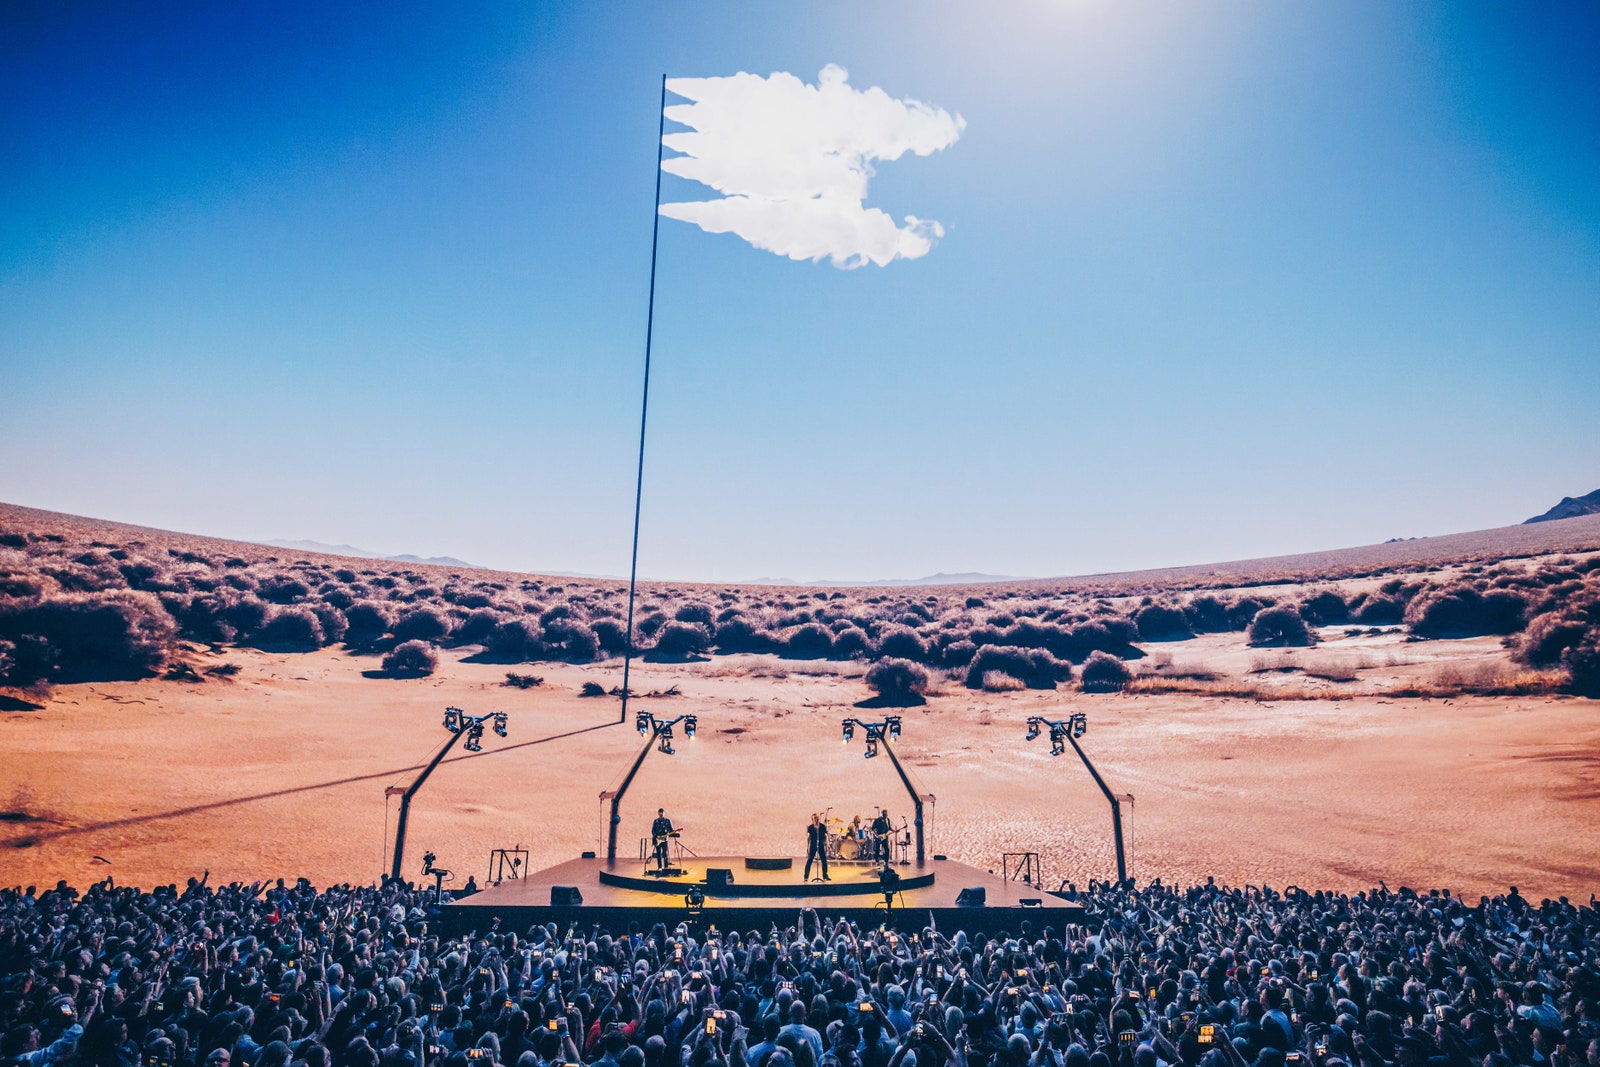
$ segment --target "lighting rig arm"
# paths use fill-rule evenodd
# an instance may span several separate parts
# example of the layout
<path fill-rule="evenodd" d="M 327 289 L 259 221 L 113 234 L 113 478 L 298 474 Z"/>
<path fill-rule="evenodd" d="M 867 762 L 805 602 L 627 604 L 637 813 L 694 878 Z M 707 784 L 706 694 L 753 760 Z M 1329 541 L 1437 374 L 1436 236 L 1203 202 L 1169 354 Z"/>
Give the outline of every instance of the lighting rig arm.
<path fill-rule="evenodd" d="M 914 806 L 917 862 L 920 867 L 925 861 L 924 816 L 923 798 L 917 791 L 892 748 L 890 741 L 899 739 L 901 731 L 901 715 L 890 715 L 880 722 L 869 722 L 853 717 L 842 721 L 842 739 L 847 743 L 853 738 L 855 729 L 859 727 L 866 733 L 866 748 L 864 758 L 874 758 L 880 747 L 888 754 L 892 764 Z"/>
<path fill-rule="evenodd" d="M 615 862 L 618 830 L 621 821 L 620 806 L 622 799 L 648 755 L 657 747 L 665 754 L 672 755 L 677 751 L 672 747 L 673 727 L 682 722 L 685 738 L 694 739 L 697 728 L 697 717 L 693 714 L 686 714 L 665 722 L 657 719 L 649 711 L 637 711 L 636 726 L 640 734 L 646 736 L 646 741 L 616 790 L 601 793 L 601 799 L 610 801 L 608 827 L 607 862 Z"/>
<path fill-rule="evenodd" d="M 458 708 L 446 708 L 443 727 L 451 732 L 451 736 L 401 796 L 391 870 L 391 881 L 401 880 L 402 866 L 410 805 L 415 794 L 457 742 L 465 738 L 467 751 L 480 751 L 485 722 L 492 721 L 494 733 L 502 737 L 507 736 L 507 715 L 502 711 L 471 717 Z"/>
<path fill-rule="evenodd" d="M 1126 884 L 1127 878 L 1120 800 L 1111 790 L 1077 740 L 1086 732 L 1086 716 L 1082 713 L 1075 713 L 1066 720 L 1050 720 L 1040 716 L 1032 716 L 1027 720 L 1028 730 L 1026 739 L 1031 741 L 1039 736 L 1043 727 L 1048 729 L 1052 746 L 1051 755 L 1058 756 L 1064 753 L 1066 744 L 1070 744 L 1105 797 L 1111 809 L 1117 869 L 1119 884 Z"/>

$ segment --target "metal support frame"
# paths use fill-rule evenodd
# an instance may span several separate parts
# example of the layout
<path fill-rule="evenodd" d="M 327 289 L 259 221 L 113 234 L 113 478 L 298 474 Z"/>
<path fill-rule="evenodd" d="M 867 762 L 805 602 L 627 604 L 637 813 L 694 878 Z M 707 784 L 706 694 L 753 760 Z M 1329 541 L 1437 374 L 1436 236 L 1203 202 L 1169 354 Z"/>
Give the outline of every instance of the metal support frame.
<path fill-rule="evenodd" d="M 695 736 L 697 720 L 694 714 L 685 714 L 664 722 L 648 712 L 641 711 L 636 714 L 640 734 L 647 734 L 647 739 L 616 790 L 602 792 L 599 799 L 610 802 L 607 837 L 607 863 L 615 862 L 616 857 L 618 828 L 621 820 L 620 807 L 622 799 L 648 755 L 659 743 L 662 751 L 668 754 L 675 754 L 670 744 L 673 727 L 682 722 L 685 728 L 685 736 L 691 739 Z"/>
<path fill-rule="evenodd" d="M 1052 720 L 1039 716 L 1029 717 L 1027 739 L 1031 740 L 1039 736 L 1041 726 L 1049 730 L 1053 757 L 1066 751 L 1062 742 L 1069 743 L 1105 797 L 1111 809 L 1118 881 L 1119 885 L 1128 883 L 1123 837 L 1120 799 L 1109 787 L 1077 741 L 1086 731 L 1086 716 L 1082 713 L 1075 713 L 1065 720 Z"/>
<path fill-rule="evenodd" d="M 506 736 L 506 712 L 494 712 L 479 716 L 468 716 L 459 708 L 446 708 L 444 726 L 452 735 L 412 783 L 402 792 L 390 873 L 391 880 L 398 881 L 402 879 L 402 868 L 410 805 L 416 793 L 456 743 L 466 737 L 468 751 L 480 751 L 484 724 L 492 719 L 494 732 L 502 737 Z"/>
<path fill-rule="evenodd" d="M 658 154 L 656 173 L 647 323 L 636 486 L 636 492 L 625 639 L 625 656 L 619 722 L 627 723 L 631 662 L 634 652 L 634 617 L 640 519 L 642 504 L 642 486 L 653 332 L 653 312 L 658 245 L 666 89 L 666 74 L 662 75 L 660 110 L 658 114 Z"/>
<path fill-rule="evenodd" d="M 862 728 L 866 734 L 866 758 L 874 758 L 880 746 L 888 756 L 914 806 L 914 821 L 916 841 L 916 859 L 919 866 L 924 864 L 926 856 L 924 826 L 924 796 L 918 793 L 890 744 L 891 737 L 898 738 L 901 724 L 901 717 L 893 714 L 880 721 L 870 722 L 853 717 L 843 720 L 842 727 L 846 743 L 852 738 L 855 726 Z"/>

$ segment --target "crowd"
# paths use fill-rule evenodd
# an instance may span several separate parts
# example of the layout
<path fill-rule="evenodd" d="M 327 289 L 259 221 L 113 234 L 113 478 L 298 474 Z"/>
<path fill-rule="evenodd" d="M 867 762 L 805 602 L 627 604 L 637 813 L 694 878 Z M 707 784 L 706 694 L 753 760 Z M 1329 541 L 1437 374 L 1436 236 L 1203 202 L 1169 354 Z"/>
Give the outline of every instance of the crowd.
<path fill-rule="evenodd" d="M 787 929 L 717 930 L 710 911 L 677 928 L 486 930 L 471 938 L 442 937 L 430 894 L 398 883 L 317 891 L 309 883 L 211 887 L 204 879 L 148 893 L 112 885 L 0 891 L 0 1059 L 28 1067 L 748 1067 L 1600 1067 L 1600 974 L 1595 903 L 1529 902 L 1513 892 L 1472 905 L 1450 894 L 1377 891 L 1352 895 L 1259 889 L 1090 886 L 1081 923 L 1055 924 L 1049 912 L 1033 912 L 1009 934 L 988 938 L 935 927 L 860 928 L 806 910 Z"/>

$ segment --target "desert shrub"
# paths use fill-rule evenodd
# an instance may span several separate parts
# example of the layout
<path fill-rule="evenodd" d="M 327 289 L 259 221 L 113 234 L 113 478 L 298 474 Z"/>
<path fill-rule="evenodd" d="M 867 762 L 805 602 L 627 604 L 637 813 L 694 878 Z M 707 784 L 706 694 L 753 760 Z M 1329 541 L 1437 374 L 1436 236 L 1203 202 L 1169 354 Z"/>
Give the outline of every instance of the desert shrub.
<path fill-rule="evenodd" d="M 346 643 L 354 647 L 368 647 L 382 638 L 388 631 L 393 619 L 390 609 L 379 601 L 359 601 L 344 610 L 348 624 Z"/>
<path fill-rule="evenodd" d="M 1531 667 L 1542 668 L 1558 665 L 1564 653 L 1581 642 L 1589 627 L 1584 620 L 1553 613 L 1537 616 L 1511 647 L 1514 660 Z"/>
<path fill-rule="evenodd" d="M 274 604 L 284 605 L 296 602 L 310 595 L 310 587 L 304 582 L 291 576 L 281 575 L 271 575 L 261 580 L 258 589 L 258 595 L 263 599 Z"/>
<path fill-rule="evenodd" d="M 1090 654 L 1080 673 L 1080 686 L 1084 692 L 1110 692 L 1123 690 L 1132 679 L 1132 672 L 1123 661 L 1103 651 L 1096 651 Z"/>
<path fill-rule="evenodd" d="M 639 633 L 646 638 L 651 638 L 670 621 L 667 615 L 660 611 L 651 611 L 638 620 L 636 626 Z"/>
<path fill-rule="evenodd" d="M 422 640 L 409 640 L 397 645 L 383 657 L 382 666 L 384 671 L 396 676 L 417 677 L 431 675 L 437 667 L 438 657 L 432 646 Z"/>
<path fill-rule="evenodd" d="M 342 611 L 355 603 L 356 599 L 350 591 L 340 586 L 330 584 L 319 591 L 319 597 L 325 603 Z"/>
<path fill-rule="evenodd" d="M 1314 625 L 1320 626 L 1335 625 L 1347 622 L 1349 618 L 1349 606 L 1342 595 L 1332 589 L 1316 592 L 1300 604 L 1300 612 L 1303 618 Z"/>
<path fill-rule="evenodd" d="M 0 684 L 24 687 L 49 680 L 55 670 L 58 654 L 43 637 L 33 634 L 15 634 L 8 638 L 0 638 Z"/>
<path fill-rule="evenodd" d="M 456 623 L 450 634 L 450 642 L 455 645 L 476 644 L 483 644 L 495 627 L 501 621 L 501 617 L 496 611 L 480 609 L 471 612 Z"/>
<path fill-rule="evenodd" d="M 1194 634 L 1183 612 L 1171 606 L 1159 604 L 1152 604 L 1136 610 L 1133 619 L 1140 638 L 1146 641 L 1161 641 L 1184 640 L 1192 638 Z"/>
<path fill-rule="evenodd" d="M 1350 606 L 1349 620 L 1369 626 L 1397 625 L 1402 621 L 1406 608 L 1406 602 L 1396 595 L 1380 593 L 1362 596 L 1353 601 Z"/>
<path fill-rule="evenodd" d="M 1229 631 L 1245 631 L 1256 616 L 1263 610 L 1274 605 L 1273 600 L 1255 597 L 1244 597 L 1228 605 Z"/>
<path fill-rule="evenodd" d="M 990 671 L 1000 671 L 1022 681 L 1029 689 L 1053 689 L 1059 681 L 1071 681 L 1072 671 L 1070 663 L 1059 660 L 1047 651 L 1040 649 L 1028 649 L 1006 646 L 985 645 L 977 648 L 967 667 L 965 686 L 974 689 L 983 688 L 983 676 Z"/>
<path fill-rule="evenodd" d="M 928 673 L 921 665 L 905 659 L 890 658 L 877 661 L 868 670 L 865 677 L 866 684 L 879 695 L 881 703 L 888 706 L 910 706 L 923 703 L 922 695 L 931 683 Z"/>
<path fill-rule="evenodd" d="M 753 652 L 766 650 L 770 644 L 767 635 L 754 627 L 746 617 L 740 615 L 728 619 L 717 626 L 715 640 L 718 651 L 724 653 Z"/>
<path fill-rule="evenodd" d="M 979 688 L 989 692 L 1000 692 L 1021 690 L 1027 688 L 1026 684 L 1020 679 L 1001 670 L 991 670 L 983 673 Z"/>
<path fill-rule="evenodd" d="M 1248 643 L 1253 646 L 1269 646 L 1273 647 L 1306 646 L 1314 643 L 1314 636 L 1297 608 L 1292 605 L 1285 604 L 1261 609 L 1251 622 L 1247 630 Z"/>
<path fill-rule="evenodd" d="M 825 658 L 833 652 L 834 648 L 833 636 L 830 631 L 820 624 L 813 622 L 799 626 L 789 634 L 785 642 L 786 654 L 793 657 L 809 659 Z"/>
<path fill-rule="evenodd" d="M 1230 632 L 1233 628 L 1231 620 L 1228 605 L 1216 596 L 1207 594 L 1193 598 L 1184 610 L 1191 629 L 1196 633 L 1213 633 Z"/>
<path fill-rule="evenodd" d="M 901 626 L 894 626 L 884 630 L 877 641 L 877 652 L 880 658 L 896 658 L 920 661 L 926 658 L 927 652 L 926 644 L 921 636 L 908 628 Z"/>
<path fill-rule="evenodd" d="M 320 648 L 325 641 L 320 619 L 309 609 L 301 604 L 275 609 L 266 622 L 255 634 L 252 642 L 260 646 L 281 650 L 308 651 Z"/>
<path fill-rule="evenodd" d="M 598 683 L 591 681 L 585 681 L 580 688 L 579 696 L 584 697 L 600 697 L 606 695 L 606 691 L 603 686 Z"/>
<path fill-rule="evenodd" d="M 959 639 L 944 646 L 941 651 L 940 658 L 941 665 L 948 668 L 962 668 L 968 665 L 976 651 L 977 646 L 970 640 Z"/>
<path fill-rule="evenodd" d="M 709 631 L 714 622 L 713 613 L 709 605 L 699 603 L 687 603 L 678 608 L 674 614 L 674 619 L 679 622 L 702 625 Z"/>
<path fill-rule="evenodd" d="M 832 648 L 833 657 L 839 659 L 853 659 L 864 658 L 870 654 L 872 650 L 870 639 L 863 630 L 847 622 L 833 637 Z"/>
<path fill-rule="evenodd" d="M 342 610 L 331 604 L 323 602 L 317 602 L 307 605 L 316 616 L 323 632 L 323 645 L 337 644 L 343 640 L 348 630 L 348 622 Z"/>
<path fill-rule="evenodd" d="M 542 636 L 546 657 L 576 663 L 590 662 L 598 657 L 600 650 L 599 640 L 593 629 L 585 623 L 567 619 L 554 621 L 545 628 Z"/>
<path fill-rule="evenodd" d="M 985 599 L 975 596 L 966 597 L 964 604 L 965 609 L 975 609 L 985 607 Z"/>
<path fill-rule="evenodd" d="M 1522 594 L 1500 590 L 1483 593 L 1472 585 L 1456 584 L 1418 594 L 1407 606 L 1404 617 L 1405 624 L 1412 633 L 1427 638 L 1463 637 L 1513 633 L 1522 628 L 1528 601 Z"/>
<path fill-rule="evenodd" d="M 711 646 L 710 635 L 704 626 L 689 622 L 673 621 L 663 626 L 658 633 L 654 646 L 650 652 L 650 659 L 671 660 L 682 660 L 704 654 Z"/>
<path fill-rule="evenodd" d="M 29 661 L 45 660 L 52 665 L 56 682 L 141 677 L 160 667 L 173 648 L 178 635 L 177 625 L 154 594 L 129 590 L 110 590 L 84 594 L 69 594 L 45 600 L 9 601 L 0 604 L 0 638 L 13 644 L 12 659 L 24 654 Z M 49 651 L 37 647 L 41 641 Z M 20 672 L 15 663 L 11 671 Z"/>
<path fill-rule="evenodd" d="M 611 617 L 603 617 L 594 620 L 589 626 L 595 635 L 602 654 L 607 656 L 620 655 L 627 651 L 626 627 L 622 621 Z"/>
<path fill-rule="evenodd" d="M 1579 696 L 1600 697 L 1600 627 L 1589 631 L 1581 642 L 1562 653 L 1561 662 L 1568 672 L 1567 690 Z"/>
<path fill-rule="evenodd" d="M 526 618 L 514 618 L 499 623 L 490 632 L 484 642 L 485 653 L 493 659 L 505 662 L 523 662 L 536 658 L 541 645 L 541 634 L 536 622 Z"/>
<path fill-rule="evenodd" d="M 0 574 L 0 597 L 25 599 L 42 596 L 46 590 L 45 580 L 41 576 L 21 573 Z"/>
<path fill-rule="evenodd" d="M 406 612 L 396 619 L 389 631 L 398 642 L 421 640 L 434 643 L 441 641 L 451 631 L 450 620 L 441 612 L 431 607 L 419 607 Z"/>
<path fill-rule="evenodd" d="M 505 686 L 523 689 L 538 687 L 543 684 L 543 677 L 529 674 L 522 674 L 514 672 L 507 672 L 505 676 Z"/>

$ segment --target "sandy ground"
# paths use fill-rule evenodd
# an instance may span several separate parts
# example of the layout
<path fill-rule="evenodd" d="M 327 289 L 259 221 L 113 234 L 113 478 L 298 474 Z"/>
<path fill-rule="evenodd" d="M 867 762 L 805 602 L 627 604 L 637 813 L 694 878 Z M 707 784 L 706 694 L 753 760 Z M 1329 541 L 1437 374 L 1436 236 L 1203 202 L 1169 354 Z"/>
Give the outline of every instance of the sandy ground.
<path fill-rule="evenodd" d="M 1515 883 L 1526 893 L 1587 898 L 1600 887 L 1600 702 L 1551 697 L 1265 701 L 1198 696 L 971 693 L 949 682 L 924 708 L 906 709 L 899 753 L 934 803 L 929 848 L 989 869 L 1008 851 L 1038 851 L 1049 882 L 1112 874 L 1108 807 L 1072 754 L 1052 760 L 1046 739 L 1024 742 L 1026 716 L 1086 711 L 1090 727 L 1083 743 L 1115 790 L 1133 794 L 1131 871 L 1137 878 L 1363 889 L 1380 881 L 1485 894 Z M 386 866 L 396 807 L 384 787 L 407 782 L 444 740 L 442 709 L 509 712 L 510 737 L 487 736 L 483 753 L 454 752 L 416 797 L 405 868 L 414 877 L 426 848 L 454 871 L 484 879 L 490 849 L 523 845 L 538 868 L 602 846 L 601 790 L 616 784 L 642 742 L 632 727 L 617 724 L 617 699 L 577 697 L 583 680 L 618 683 L 618 665 L 533 667 L 546 686 L 522 691 L 500 686 L 505 667 L 466 663 L 450 651 L 433 679 L 366 678 L 377 662 L 334 650 L 291 656 L 234 650 L 197 659 L 240 664 L 232 681 L 149 682 L 60 686 L 40 710 L 0 711 L 0 885 L 115 879 L 148 887 L 209 870 L 220 880 L 307 876 L 317 883 L 374 880 Z M 856 666 L 721 656 L 705 664 L 636 667 L 636 691 L 679 686 L 683 695 L 638 701 L 661 716 L 697 712 L 701 736 L 647 760 L 625 802 L 620 853 L 633 856 L 656 806 L 666 806 L 697 853 L 803 854 L 803 825 L 813 809 L 850 815 L 881 802 L 901 818 L 910 808 L 887 758 L 864 761 L 861 738 L 842 744 L 839 723 L 867 693 Z M 1485 653 L 1466 642 L 1390 648 L 1325 645 L 1298 657 L 1340 657 L 1366 674 L 1416 670 L 1415 657 Z M 1170 646 L 1175 663 L 1227 661 L 1248 672 L 1261 654 L 1223 648 L 1238 635 Z"/>

